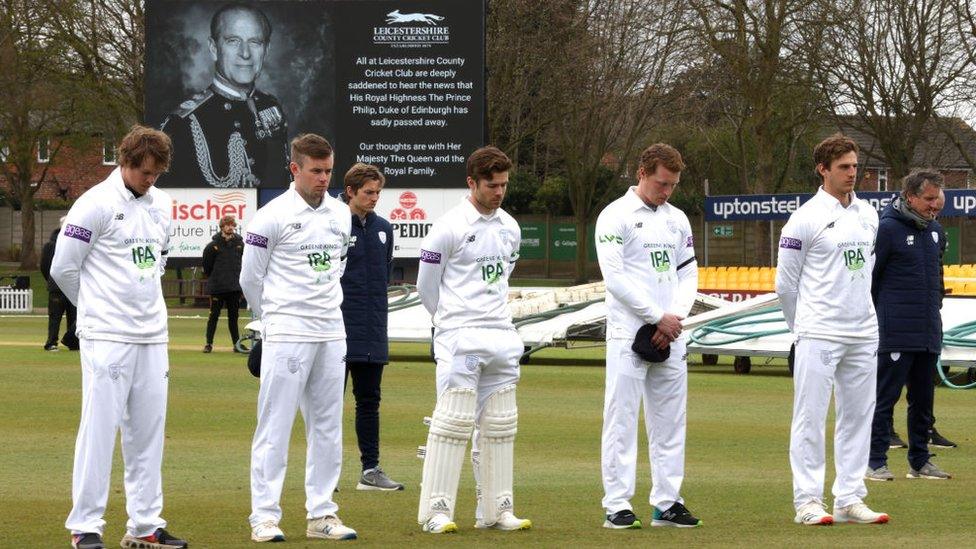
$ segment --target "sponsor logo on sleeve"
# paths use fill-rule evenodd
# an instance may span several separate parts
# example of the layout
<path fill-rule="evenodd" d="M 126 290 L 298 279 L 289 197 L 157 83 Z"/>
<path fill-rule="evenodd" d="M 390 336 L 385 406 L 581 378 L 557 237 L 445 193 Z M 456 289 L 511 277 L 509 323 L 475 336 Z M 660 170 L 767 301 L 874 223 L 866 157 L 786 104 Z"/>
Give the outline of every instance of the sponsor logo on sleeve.
<path fill-rule="evenodd" d="M 254 233 L 248 232 L 246 238 L 245 243 L 251 245 L 263 248 L 268 248 L 268 238 L 264 236 Z"/>
<path fill-rule="evenodd" d="M 783 236 L 785 237 L 781 237 L 779 245 L 780 248 L 788 249 L 801 250 L 802 248 L 802 243 L 800 239 L 793 238 Z"/>
<path fill-rule="evenodd" d="M 92 233 L 89 229 L 71 224 L 66 224 L 63 232 L 64 236 L 80 240 L 86 243 L 90 243 L 92 235 Z"/>
<path fill-rule="evenodd" d="M 686 240 L 686 244 L 685 244 L 687 248 L 692 248 L 694 247 L 693 236 L 689 235 Z"/>
<path fill-rule="evenodd" d="M 441 253 L 420 249 L 420 261 L 432 264 L 441 264 Z"/>

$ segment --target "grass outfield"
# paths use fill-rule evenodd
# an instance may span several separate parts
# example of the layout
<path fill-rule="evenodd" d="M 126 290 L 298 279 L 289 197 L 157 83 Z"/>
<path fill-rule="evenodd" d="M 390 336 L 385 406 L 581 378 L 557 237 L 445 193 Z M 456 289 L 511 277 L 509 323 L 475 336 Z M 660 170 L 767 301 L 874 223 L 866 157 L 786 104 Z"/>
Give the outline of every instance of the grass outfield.
<path fill-rule="evenodd" d="M 949 481 L 905 480 L 905 449 L 890 453 L 896 482 L 868 484 L 870 506 L 893 515 L 887 526 L 840 525 L 827 528 L 800 527 L 792 524 L 791 485 L 787 451 L 792 389 L 783 365 L 754 366 L 752 375 L 733 375 L 729 365 L 705 368 L 694 364 L 689 378 L 688 437 L 684 498 L 705 526 L 694 530 L 647 528 L 638 532 L 603 530 L 599 462 L 603 378 L 602 349 L 546 350 L 523 368 L 519 392 L 520 418 L 516 452 L 516 496 L 518 515 L 534 520 L 532 531 L 509 533 L 473 530 L 474 497 L 469 464 L 465 464 L 456 516 L 461 529 L 457 535 L 439 537 L 421 533 L 415 521 L 421 463 L 414 454 L 427 435 L 421 420 L 434 405 L 433 369 L 425 357 L 426 345 L 394 345 L 395 362 L 385 372 L 381 452 L 384 469 L 409 488 L 397 493 L 358 492 L 354 489 L 359 471 L 350 391 L 346 393 L 344 466 L 337 501 L 342 519 L 360 533 L 358 544 L 391 546 L 407 544 L 484 546 L 513 545 L 572 547 L 647 544 L 702 546 L 960 546 L 972 544 L 973 496 L 976 491 L 976 392 L 937 390 L 938 427 L 962 448 L 938 451 L 937 463 L 958 477 Z M 214 355 L 200 354 L 205 318 L 171 320 L 172 338 L 169 409 L 164 467 L 165 519 L 195 547 L 249 547 L 249 445 L 253 433 L 257 383 L 221 339 Z M 45 318 L 0 318 L 0 441 L 0 547 L 64 547 L 69 539 L 62 525 L 70 506 L 71 464 L 80 406 L 80 371 L 76 352 L 43 353 Z M 304 536 L 304 438 L 300 419 L 296 424 L 284 493 L 282 526 L 292 546 L 325 546 L 329 541 L 308 542 Z M 106 543 L 114 548 L 124 533 L 125 517 L 120 450 L 118 444 L 107 513 Z M 637 496 L 632 500 L 639 517 L 649 522 L 649 479 L 645 443 L 642 436 Z M 899 431 L 904 435 L 904 407 L 897 408 Z M 832 480 L 832 462 L 828 459 L 828 481 Z"/>

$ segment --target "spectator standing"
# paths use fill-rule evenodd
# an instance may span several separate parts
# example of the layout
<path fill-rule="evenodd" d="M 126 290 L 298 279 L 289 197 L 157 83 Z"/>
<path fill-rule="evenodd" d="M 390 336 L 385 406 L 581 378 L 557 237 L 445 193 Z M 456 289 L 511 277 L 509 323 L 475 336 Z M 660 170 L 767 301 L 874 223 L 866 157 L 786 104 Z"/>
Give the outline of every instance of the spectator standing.
<path fill-rule="evenodd" d="M 206 332 L 206 343 L 203 349 L 204 354 L 212 352 L 215 333 L 221 309 L 227 308 L 228 325 L 234 351 L 241 352 L 237 346 L 239 335 L 238 321 L 241 295 L 241 288 L 239 282 L 244 244 L 243 240 L 236 231 L 237 225 L 234 216 L 223 216 L 219 223 L 219 231 L 205 249 L 203 255 L 203 265 L 204 273 L 207 277 L 207 288 L 210 295 L 210 310 Z"/>
<path fill-rule="evenodd" d="M 48 336 L 44 347 L 45 351 L 57 351 L 61 317 L 66 315 L 67 321 L 65 334 L 61 339 L 62 344 L 74 351 L 79 350 L 79 341 L 75 333 L 77 309 L 67 298 L 51 277 L 50 270 L 56 248 L 57 237 L 60 232 L 60 228 L 52 232 L 50 239 L 42 248 L 41 261 L 41 271 L 47 283 L 48 295 Z M 62 227 L 65 218 L 61 217 Z"/>

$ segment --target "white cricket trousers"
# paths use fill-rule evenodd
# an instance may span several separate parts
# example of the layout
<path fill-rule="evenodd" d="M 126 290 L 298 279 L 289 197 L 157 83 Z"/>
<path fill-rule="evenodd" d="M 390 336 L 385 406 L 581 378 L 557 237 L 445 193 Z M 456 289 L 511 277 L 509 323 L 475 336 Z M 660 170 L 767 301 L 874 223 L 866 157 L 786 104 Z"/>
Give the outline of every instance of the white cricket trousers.
<path fill-rule="evenodd" d="M 684 476 L 687 388 L 686 342 L 682 339 L 672 342 L 669 357 L 664 363 L 649 363 L 631 351 L 632 339 L 608 339 L 606 353 L 606 382 L 601 454 L 602 476 L 604 490 L 603 507 L 609 515 L 622 510 L 633 510 L 630 502 L 636 488 L 637 439 L 638 415 L 643 401 L 645 424 L 648 437 L 652 484 L 649 501 L 652 506 L 664 511 L 676 502 L 684 502 L 679 493 Z"/>
<path fill-rule="evenodd" d="M 477 400 L 471 455 L 472 462 L 479 461 L 480 423 L 486 400 L 501 388 L 518 383 L 520 376 L 519 360 L 524 350 L 524 344 L 516 329 L 474 328 L 459 328 L 436 331 L 433 339 L 436 364 L 436 388 L 438 397 L 449 388 L 475 388 Z M 484 517 L 479 497 L 475 514 L 476 520 Z M 472 467 L 477 484 L 479 480 L 478 467 Z"/>
<path fill-rule="evenodd" d="M 503 387 L 517 383 L 520 376 L 519 361 L 524 349 L 522 340 L 515 329 L 459 328 L 435 332 L 434 340 L 436 364 L 436 389 L 438 395 L 451 388 L 471 388 L 477 391 L 477 411 L 476 418 L 480 418 L 481 412 L 488 397 Z"/>
<path fill-rule="evenodd" d="M 867 494 L 864 478 L 868 464 L 872 420 L 876 400 L 877 352 L 878 340 L 871 340 L 843 343 L 804 337 L 796 342 L 793 378 L 795 389 L 790 445 L 790 459 L 793 477 L 794 505 L 796 509 L 812 501 L 822 502 L 825 476 L 825 427 L 832 390 L 835 400 L 834 456 L 836 475 L 832 490 L 835 509 L 861 502 Z"/>
<path fill-rule="evenodd" d="M 80 354 L 82 373 L 82 403 L 80 424 L 75 447 L 72 489 L 73 506 L 64 526 L 74 534 L 91 532 L 103 534 L 105 523 L 103 517 L 107 503 L 116 435 L 121 427 L 128 534 L 138 537 L 146 536 L 167 525 L 160 515 L 163 506 L 161 471 L 168 388 L 168 366 L 167 343 L 135 344 L 101 340 L 81 339 Z"/>
<path fill-rule="evenodd" d="M 314 342 L 274 342 L 265 340 L 263 344 L 260 385 L 257 410 L 257 425 L 252 445 L 251 466 L 251 488 L 252 510 L 249 521 L 252 526 L 268 521 L 278 522 L 281 518 L 280 498 L 286 471 L 289 441 L 297 410 L 302 413 L 306 428 L 307 448 L 305 482 L 307 519 L 336 514 L 338 507 L 331 498 L 338 483 L 342 460 L 342 419 L 346 345 L 345 340 Z"/>

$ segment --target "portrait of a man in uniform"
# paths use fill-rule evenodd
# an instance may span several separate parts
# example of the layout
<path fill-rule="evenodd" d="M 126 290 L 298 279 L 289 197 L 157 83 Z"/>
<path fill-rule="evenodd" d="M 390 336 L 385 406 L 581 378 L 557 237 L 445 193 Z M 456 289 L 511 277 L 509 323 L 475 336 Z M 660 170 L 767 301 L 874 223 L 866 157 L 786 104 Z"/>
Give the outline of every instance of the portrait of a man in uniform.
<path fill-rule="evenodd" d="M 257 7 L 241 3 L 230 3 L 217 8 L 210 21 L 209 53 L 214 65 L 213 78 L 209 86 L 188 98 L 166 117 L 160 128 L 173 139 L 173 155 L 170 170 L 159 179 L 161 186 L 176 187 L 251 188 L 261 186 L 286 187 L 291 178 L 288 169 L 288 134 L 285 113 L 275 96 L 257 89 L 256 82 L 264 67 L 268 53 L 273 29 L 268 17 Z"/>

